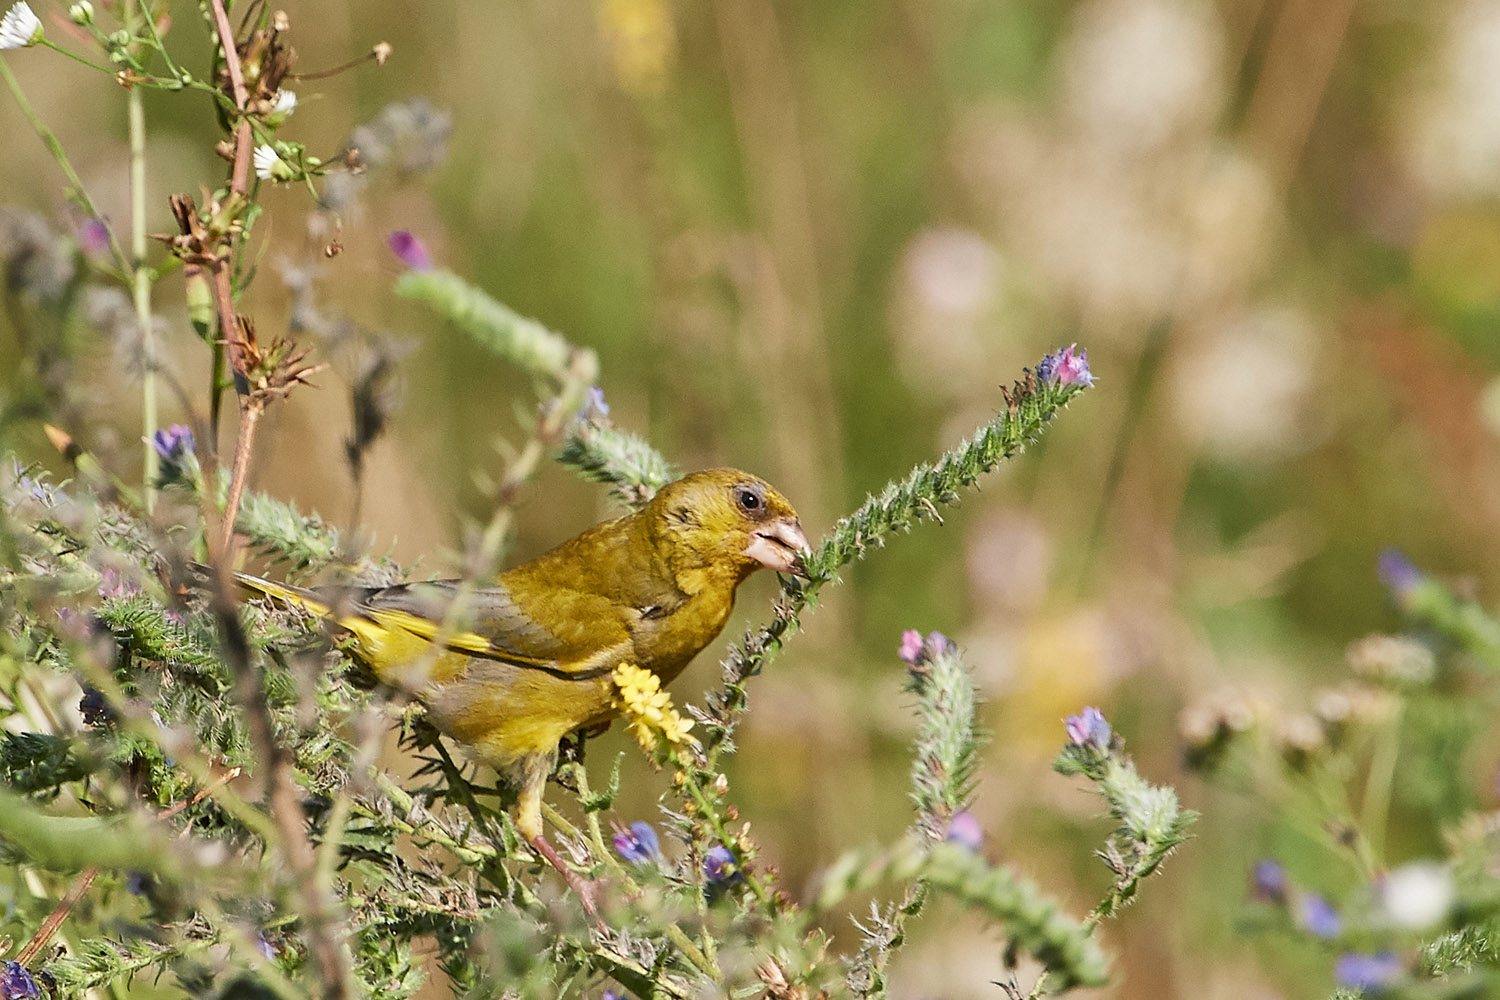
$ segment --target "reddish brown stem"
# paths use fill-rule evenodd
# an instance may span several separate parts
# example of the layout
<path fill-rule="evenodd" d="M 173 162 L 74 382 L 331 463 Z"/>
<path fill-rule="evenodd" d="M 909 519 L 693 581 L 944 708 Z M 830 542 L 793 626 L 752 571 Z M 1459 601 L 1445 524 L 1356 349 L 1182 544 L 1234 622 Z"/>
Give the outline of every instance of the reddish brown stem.
<path fill-rule="evenodd" d="M 210 0 L 216 32 L 224 54 L 226 70 L 230 80 L 233 100 L 242 117 L 236 128 L 235 149 L 230 188 L 232 193 L 243 194 L 248 190 L 248 180 L 251 157 L 252 134 L 250 124 L 243 116 L 249 97 L 240 63 L 235 36 L 222 0 Z"/>
<path fill-rule="evenodd" d="M 73 908 L 86 892 L 100 871 L 99 866 L 91 865 L 82 872 L 67 894 L 49 915 L 32 938 L 17 955 L 15 961 L 25 966 L 44 948 Z"/>
<path fill-rule="evenodd" d="M 264 400 L 254 394 L 240 395 L 240 418 L 234 458 L 224 513 L 223 532 L 220 550 L 220 561 L 226 565 L 231 555 L 237 512 L 245 485 L 255 432 L 260 418 L 264 411 Z"/>

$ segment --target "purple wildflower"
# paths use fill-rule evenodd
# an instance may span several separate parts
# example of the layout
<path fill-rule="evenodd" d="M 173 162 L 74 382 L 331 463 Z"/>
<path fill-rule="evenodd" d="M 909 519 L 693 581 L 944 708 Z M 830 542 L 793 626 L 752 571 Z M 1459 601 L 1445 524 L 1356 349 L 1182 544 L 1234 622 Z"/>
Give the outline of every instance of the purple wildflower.
<path fill-rule="evenodd" d="M 579 412 L 580 420 L 591 421 L 607 418 L 610 412 L 610 408 L 605 399 L 604 393 L 601 387 L 596 386 L 589 388 Z"/>
<path fill-rule="evenodd" d="M 735 858 L 729 849 L 721 845 L 716 845 L 706 852 L 703 863 L 703 873 L 710 887 L 715 888 L 724 887 L 743 878 Z"/>
<path fill-rule="evenodd" d="M 952 818 L 945 838 L 947 842 L 954 843 L 976 853 L 981 849 L 984 841 L 984 832 L 978 820 L 969 811 L 962 811 L 955 814 Z"/>
<path fill-rule="evenodd" d="M 130 598 L 140 593 L 141 589 L 135 581 L 122 575 L 119 570 L 112 567 L 105 567 L 100 572 L 100 584 L 97 591 L 100 598 L 105 599 Z"/>
<path fill-rule="evenodd" d="M 606 989 L 601 996 L 601 1000 L 624 1000 L 623 996 L 612 989 Z"/>
<path fill-rule="evenodd" d="M 916 629 L 909 629 L 903 632 L 898 654 L 900 659 L 914 666 L 920 661 L 923 647 L 923 640 L 921 634 Z"/>
<path fill-rule="evenodd" d="M 1077 746 L 1092 746 L 1100 750 L 1108 750 L 1112 736 L 1112 729 L 1100 711 L 1096 708 L 1090 706 L 1084 708 L 1082 712 L 1068 717 L 1064 720 L 1065 729 L 1070 743 Z"/>
<path fill-rule="evenodd" d="M 627 861 L 639 864 L 656 862 L 661 856 L 659 840 L 653 828 L 645 822 L 638 821 L 631 824 L 628 829 L 618 827 L 613 837 L 613 844 L 617 852 Z"/>
<path fill-rule="evenodd" d="M 954 649 L 954 644 L 947 636 L 940 632 L 934 631 L 927 636 L 927 652 L 929 658 L 950 654 Z"/>
<path fill-rule="evenodd" d="M 1381 992 L 1402 974 L 1403 964 L 1398 956 L 1387 949 L 1374 954 L 1348 952 L 1340 956 L 1335 966 L 1335 979 L 1340 986 L 1377 993 Z"/>
<path fill-rule="evenodd" d="M 152 439 L 152 446 L 162 461 L 161 477 L 164 482 L 170 482 L 182 477 L 185 463 L 188 457 L 194 453 L 195 442 L 192 430 L 185 425 L 175 424 L 156 431 Z"/>
<path fill-rule="evenodd" d="M 1386 547 L 1380 554 L 1378 561 L 1378 575 L 1397 602 L 1403 602 L 1417 586 L 1421 584 L 1424 578 L 1422 573 L 1400 548 Z"/>
<path fill-rule="evenodd" d="M 429 270 L 432 266 L 432 261 L 424 245 L 411 231 L 403 229 L 394 231 L 387 237 L 387 245 L 393 254 L 411 270 Z"/>
<path fill-rule="evenodd" d="M 109 248 L 109 232 L 104 223 L 98 217 L 89 217 L 81 222 L 77 228 L 77 239 L 81 251 L 87 255 L 95 256 L 105 254 Z"/>
<path fill-rule="evenodd" d="M 113 721 L 114 715 L 103 693 L 92 687 L 84 687 L 79 706 L 79 710 L 84 723 L 91 727 L 100 727 Z"/>
<path fill-rule="evenodd" d="M 1256 863 L 1253 873 L 1253 884 L 1255 897 L 1269 902 L 1286 903 L 1288 882 L 1286 871 L 1280 863 L 1272 859 L 1262 859 Z"/>
<path fill-rule="evenodd" d="M 1315 893 L 1304 893 L 1299 902 L 1298 924 L 1315 937 L 1326 940 L 1336 938 L 1342 931 L 1343 927 L 1342 918 L 1330 903 L 1320 895 Z"/>
<path fill-rule="evenodd" d="M 0 1000 L 39 1000 L 41 993 L 30 972 L 18 962 L 6 960 L 0 963 Z"/>
<path fill-rule="evenodd" d="M 1076 383 L 1086 386 L 1093 386 L 1093 377 L 1088 364 L 1086 350 L 1075 351 L 1077 344 L 1047 356 L 1037 365 L 1036 373 L 1041 382 L 1056 382 L 1063 387 Z"/>

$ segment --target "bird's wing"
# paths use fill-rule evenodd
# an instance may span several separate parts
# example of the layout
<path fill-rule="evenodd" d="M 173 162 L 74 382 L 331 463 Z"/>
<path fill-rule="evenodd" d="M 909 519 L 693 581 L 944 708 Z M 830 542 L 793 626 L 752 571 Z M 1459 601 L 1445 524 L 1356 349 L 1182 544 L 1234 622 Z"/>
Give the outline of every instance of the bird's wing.
<path fill-rule="evenodd" d="M 595 677 L 612 669 L 630 649 L 630 635 L 617 607 L 600 595 L 564 590 L 550 592 L 524 609 L 508 587 L 499 584 L 473 589 L 464 602 L 459 623 L 445 621 L 460 589 L 457 581 L 434 581 L 358 592 L 348 611 L 386 629 L 400 630 L 431 642 L 441 641 L 446 649 L 569 678 Z M 537 620 L 537 614 L 546 614 L 563 626 L 554 631 Z"/>

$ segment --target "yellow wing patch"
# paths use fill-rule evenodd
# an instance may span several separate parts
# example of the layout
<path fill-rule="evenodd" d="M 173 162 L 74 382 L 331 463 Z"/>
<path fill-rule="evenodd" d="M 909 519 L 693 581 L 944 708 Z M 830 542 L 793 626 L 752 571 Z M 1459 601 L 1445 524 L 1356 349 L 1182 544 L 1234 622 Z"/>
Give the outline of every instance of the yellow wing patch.
<path fill-rule="evenodd" d="M 553 659 L 519 654 L 471 630 L 445 632 L 444 623 L 396 608 L 376 608 L 355 601 L 348 610 L 334 605 L 320 593 L 237 572 L 236 580 L 247 589 L 304 610 L 315 616 L 328 618 L 355 637 L 360 655 L 383 681 L 412 689 L 431 682 L 443 682 L 463 671 L 464 654 L 499 660 L 520 666 L 555 671 L 560 669 Z M 441 638 L 443 649 L 439 653 L 433 647 Z"/>

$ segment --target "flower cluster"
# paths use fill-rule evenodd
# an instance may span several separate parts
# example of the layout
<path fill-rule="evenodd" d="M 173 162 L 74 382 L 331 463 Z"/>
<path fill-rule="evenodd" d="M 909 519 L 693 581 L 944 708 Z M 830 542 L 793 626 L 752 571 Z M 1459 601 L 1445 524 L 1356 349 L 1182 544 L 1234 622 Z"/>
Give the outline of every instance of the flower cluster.
<path fill-rule="evenodd" d="M 1104 752 L 1109 749 L 1112 737 L 1112 730 L 1108 722 L 1098 709 L 1091 706 L 1084 708 L 1080 713 L 1064 718 L 1064 725 L 1070 743 L 1076 746 L 1091 746 Z"/>
<path fill-rule="evenodd" d="M 161 461 L 161 479 L 163 483 L 181 480 L 191 480 L 196 475 L 195 442 L 191 429 L 184 425 L 173 425 L 156 431 L 151 440 L 151 444 Z"/>
<path fill-rule="evenodd" d="M 693 740 L 689 733 L 693 722 L 682 718 L 673 706 L 669 694 L 661 689 L 660 677 L 632 663 L 619 664 L 612 674 L 615 690 L 611 705 L 626 715 L 633 735 L 642 748 L 649 753 L 655 750 L 662 739 L 675 744 L 685 744 Z"/>
<path fill-rule="evenodd" d="M 612 840 L 614 848 L 624 860 L 637 864 L 654 863 L 660 860 L 662 855 L 659 839 L 653 828 L 643 821 L 635 821 L 627 828 L 617 826 Z"/>
<path fill-rule="evenodd" d="M 924 639 L 920 632 L 914 629 L 908 629 L 903 634 L 898 650 L 899 658 L 913 667 L 920 666 L 953 650 L 953 642 L 941 632 L 933 631 Z"/>
<path fill-rule="evenodd" d="M 1085 386 L 1092 386 L 1094 382 L 1088 363 L 1086 350 L 1078 351 L 1075 344 L 1055 353 L 1045 356 L 1037 366 L 1036 374 L 1042 382 L 1056 382 L 1064 387 L 1076 383 Z"/>
<path fill-rule="evenodd" d="M 38 1000 L 42 995 L 31 973 L 19 963 L 14 961 L 4 961 L 0 966 L 0 997 L 4 1000 Z"/>
<path fill-rule="evenodd" d="M 432 260 L 422 241 L 409 230 L 402 229 L 391 232 L 387 238 L 387 245 L 391 252 L 408 268 L 419 270 L 429 270 L 432 266 Z"/>

